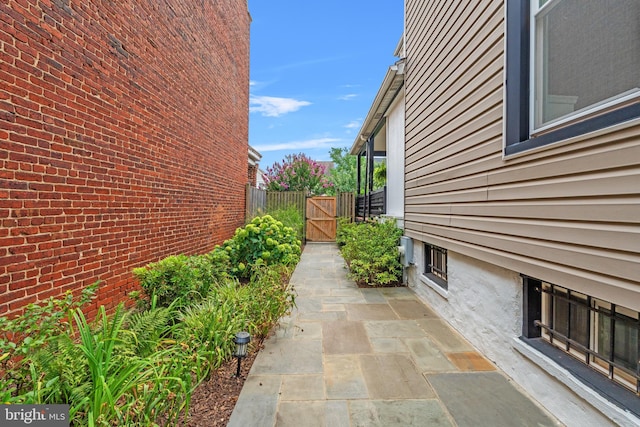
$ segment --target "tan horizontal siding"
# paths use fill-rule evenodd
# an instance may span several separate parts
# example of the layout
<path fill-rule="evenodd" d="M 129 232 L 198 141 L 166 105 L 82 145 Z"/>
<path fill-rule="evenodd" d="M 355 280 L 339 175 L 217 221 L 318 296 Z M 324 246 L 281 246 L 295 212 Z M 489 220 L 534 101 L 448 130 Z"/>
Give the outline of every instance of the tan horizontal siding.
<path fill-rule="evenodd" d="M 407 188 L 405 192 L 407 204 L 426 203 L 447 203 L 477 201 L 523 200 L 555 198 L 586 197 L 597 197 L 616 195 L 637 195 L 640 177 L 637 172 L 624 170 L 573 177 L 540 180 L 523 183 L 517 182 L 496 186 L 479 186 L 468 188 L 465 184 L 482 182 L 482 178 L 468 179 L 461 179 L 452 182 L 462 183 L 463 187 L 454 189 L 452 185 L 444 183 L 414 188 Z M 449 191 L 436 192 L 432 189 L 449 189 Z"/>
<path fill-rule="evenodd" d="M 485 115 L 476 119 L 486 125 L 482 128 L 476 121 L 469 123 L 467 127 L 461 128 L 451 134 L 451 138 L 460 137 L 455 144 L 451 143 L 434 153 L 429 151 L 419 152 L 413 157 L 414 161 L 410 163 L 408 158 L 405 172 L 408 181 L 428 175 L 434 175 L 433 181 L 446 178 L 447 171 L 461 165 L 465 167 L 464 171 L 457 172 L 456 176 L 478 172 L 478 170 L 471 168 L 470 163 L 488 156 L 499 156 L 500 162 L 495 164 L 494 169 L 503 165 L 501 152 L 502 146 L 502 135 L 495 132 L 502 129 L 502 121 L 495 122 L 491 116 L 499 110 L 503 110 L 501 106 Z M 437 176 L 441 171 L 445 176 Z M 489 170 L 483 167 L 482 171 Z"/>
<path fill-rule="evenodd" d="M 614 170 L 591 174 L 583 174 L 557 178 L 541 179 L 536 181 L 520 182 L 492 186 L 488 187 L 488 200 L 503 200 L 536 199 L 568 197 L 596 197 L 616 195 L 638 195 L 640 184 L 640 169 L 634 169 Z"/>
<path fill-rule="evenodd" d="M 410 45 L 416 49 L 409 55 L 411 59 L 406 66 L 415 69 L 417 73 L 424 73 L 428 70 L 432 63 L 433 46 L 439 43 L 443 43 L 442 37 L 459 28 L 450 27 L 460 22 L 450 19 L 456 8 L 463 4 L 460 2 L 437 2 L 434 6 L 428 9 L 423 8 L 421 15 L 415 17 L 411 22 L 419 22 L 423 25 L 417 28 L 411 28 L 405 33 L 417 41 Z M 428 91 L 427 81 L 421 79 L 416 81 L 422 86 L 413 88 L 411 93 L 418 94 Z M 412 15 L 412 10 L 407 6 L 406 15 Z M 407 99 L 407 105 L 412 103 L 413 101 Z"/>
<path fill-rule="evenodd" d="M 640 160 L 640 145 L 637 140 L 628 139 L 620 143 L 608 140 L 606 144 L 584 150 L 567 152 L 551 157 L 543 158 L 537 161 L 522 162 L 515 164 L 509 161 L 509 165 L 491 172 L 489 178 L 489 185 L 513 182 L 514 178 L 523 181 L 545 177 L 577 174 L 586 171 L 592 172 L 600 170 L 606 170 L 637 167 Z"/>
<path fill-rule="evenodd" d="M 439 39 L 437 43 L 425 42 L 429 47 L 424 57 L 426 62 L 413 63 L 415 56 L 408 54 L 408 76 L 415 71 L 415 78 L 407 79 L 407 110 L 409 119 L 413 116 L 410 112 L 415 111 L 423 112 L 418 123 L 410 119 L 406 127 L 408 149 L 412 146 L 411 141 L 415 135 L 433 124 L 439 117 L 433 113 L 441 114 L 447 110 L 439 106 L 446 100 L 440 96 L 445 90 L 450 98 L 460 92 L 465 93 L 469 87 L 468 82 L 485 69 L 487 61 L 497 53 L 486 55 L 484 54 L 497 46 L 502 50 L 501 31 L 495 31 L 496 27 L 502 27 L 500 8 L 488 10 L 483 6 L 475 5 L 474 11 L 490 13 L 493 19 L 486 21 L 473 14 L 470 28 L 465 27 L 469 22 L 462 17 L 456 16 L 442 18 L 457 23 L 459 27 L 447 33 L 445 38 Z M 441 48 L 447 46 L 446 50 Z"/>
<path fill-rule="evenodd" d="M 450 250 L 488 263 L 505 267 L 514 271 L 554 283 L 569 284 L 571 288 L 592 296 L 606 300 L 635 310 L 640 311 L 640 298 L 638 298 L 638 285 L 636 280 L 625 280 L 615 276 L 602 274 L 601 270 L 595 271 L 572 267 L 565 264 L 562 257 L 551 261 L 533 259 L 528 255 L 505 252 L 494 248 L 427 234 L 420 231 L 405 228 L 405 234 L 415 239 L 429 242 L 446 248 Z"/>
<path fill-rule="evenodd" d="M 472 25 L 478 21 L 478 17 L 487 5 L 480 7 L 479 2 L 441 2 L 449 4 L 441 10 L 434 8 L 434 14 L 440 14 L 436 22 L 427 23 L 423 27 L 423 31 L 429 31 L 426 37 L 422 32 L 414 35 L 421 43 L 410 43 L 418 49 L 410 55 L 411 60 L 407 65 L 416 69 L 416 73 L 425 77 L 418 79 L 420 86 L 408 92 L 417 95 L 416 99 L 410 98 L 407 103 L 408 108 L 424 108 L 424 97 L 437 89 L 437 85 L 442 85 L 446 77 L 441 77 L 442 73 L 446 66 L 459 69 L 463 69 L 463 61 L 469 63 L 470 47 L 467 40 L 460 42 L 452 43 L 452 39 L 468 32 L 477 32 L 478 28 Z M 450 46 L 445 55 L 440 55 L 439 46 Z M 407 132 L 411 133 L 413 126 L 410 122 L 407 126 Z"/>
<path fill-rule="evenodd" d="M 440 134 L 447 131 L 441 127 L 447 124 L 451 124 L 451 117 L 460 117 L 465 111 L 469 112 L 468 106 L 478 104 L 483 98 L 487 98 L 497 90 L 502 93 L 503 44 L 502 36 L 492 33 L 480 43 L 476 45 L 470 42 L 466 46 L 468 50 L 461 53 L 460 61 L 450 65 L 456 71 L 447 73 L 445 79 L 436 86 L 425 91 L 416 100 L 417 104 L 424 107 L 424 117 L 419 126 L 407 128 L 406 135 L 408 141 L 418 140 L 422 141 L 431 137 L 436 140 Z M 501 27 L 500 15 L 496 15 L 490 25 Z M 407 150 L 410 155 L 415 149 L 415 145 L 409 144 Z M 480 111 L 471 110 L 475 115 L 480 114 Z M 491 105 L 484 105 L 485 109 L 489 109 Z"/>
<path fill-rule="evenodd" d="M 608 240 L 614 239 L 618 242 L 616 250 L 623 252 L 640 252 L 640 229 L 637 225 L 615 224 L 604 223 L 592 224 L 586 229 L 582 223 L 563 221 L 555 221 L 543 220 L 481 217 L 433 214 L 414 214 L 406 212 L 405 220 L 425 224 L 445 226 L 461 230 L 472 230 L 482 232 L 506 235 L 506 236 L 533 240 L 543 240 L 547 242 L 565 243 L 594 248 L 599 248 L 609 252 Z"/>
<path fill-rule="evenodd" d="M 486 68 L 471 81 L 466 83 L 467 87 L 472 84 L 477 86 L 472 92 L 464 92 L 458 91 L 448 97 L 447 111 L 435 111 L 430 108 L 425 112 L 433 116 L 441 114 L 435 122 L 425 121 L 425 128 L 412 139 L 420 141 L 428 146 L 434 143 L 433 151 L 437 152 L 438 146 L 446 146 L 441 140 L 452 140 L 455 136 L 454 132 L 465 126 L 466 123 L 477 122 L 477 118 L 482 117 L 490 122 L 494 122 L 502 117 L 502 75 L 496 64 L 502 64 L 501 57 L 495 57 L 493 67 Z M 420 150 L 421 145 L 417 144 L 406 148 L 406 152 L 409 157 Z M 494 114 L 484 114 L 490 110 Z M 464 118 L 465 122 L 459 119 Z M 501 107 L 496 110 L 496 106 Z"/>
<path fill-rule="evenodd" d="M 610 197 L 595 200 L 591 198 L 571 199 L 572 200 L 560 199 L 539 201 L 535 200 L 471 203 L 439 204 L 415 203 L 406 205 L 406 214 L 431 214 L 467 216 L 474 215 L 484 217 L 523 219 L 562 220 L 576 222 L 611 223 L 623 223 L 640 225 L 640 197 Z"/>
<path fill-rule="evenodd" d="M 603 289 L 614 290 L 612 298 L 622 302 L 622 296 L 635 296 L 634 306 L 640 307 L 640 136 L 640 123 L 598 133 L 503 159 L 504 2 L 500 0 L 485 1 L 435 2 L 408 0 L 406 10 L 407 69 L 406 74 L 405 233 L 409 236 L 516 271 L 603 297 Z"/>
<path fill-rule="evenodd" d="M 510 256 L 517 254 L 529 257 L 532 264 L 544 261 L 552 263 L 560 262 L 564 265 L 584 270 L 585 265 L 593 267 L 597 265 L 597 271 L 605 275 L 609 275 L 628 280 L 637 280 L 640 264 L 640 256 L 619 251 L 588 248 L 537 239 L 527 239 L 516 236 L 494 233 L 483 232 L 475 230 L 459 229 L 447 226 L 428 223 L 421 226 L 420 232 L 424 234 L 444 237 L 474 245 L 476 247 L 492 248 Z"/>

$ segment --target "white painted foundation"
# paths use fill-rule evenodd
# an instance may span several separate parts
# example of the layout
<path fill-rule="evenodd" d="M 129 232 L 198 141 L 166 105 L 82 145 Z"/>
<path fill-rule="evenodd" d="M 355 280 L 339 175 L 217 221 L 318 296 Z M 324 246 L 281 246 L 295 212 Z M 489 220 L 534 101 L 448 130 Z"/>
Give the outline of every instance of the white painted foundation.
<path fill-rule="evenodd" d="M 534 350 L 533 355 L 527 351 L 530 347 L 520 341 L 522 312 L 522 282 L 518 273 L 448 251 L 448 290 L 444 290 L 424 276 L 424 244 L 414 239 L 414 265 L 407 270 L 408 284 L 422 300 L 434 309 L 442 318 L 446 320 L 486 357 L 494 363 L 529 395 L 550 413 L 567 426 L 596 427 L 611 425 L 638 425 L 639 420 L 607 402 L 583 385 L 576 380 L 566 371 Z"/>

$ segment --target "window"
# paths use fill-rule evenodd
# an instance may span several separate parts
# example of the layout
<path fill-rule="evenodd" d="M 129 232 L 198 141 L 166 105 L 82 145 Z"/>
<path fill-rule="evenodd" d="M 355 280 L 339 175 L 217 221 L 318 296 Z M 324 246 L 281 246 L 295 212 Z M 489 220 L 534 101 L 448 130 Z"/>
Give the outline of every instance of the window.
<path fill-rule="evenodd" d="M 425 244 L 425 275 L 441 287 L 446 290 L 448 289 L 447 278 L 447 250 L 430 244 Z"/>
<path fill-rule="evenodd" d="M 636 0 L 620 0 L 613 2 L 570 0 L 507 0 L 507 57 L 505 154 L 512 154 L 590 132 L 640 117 L 640 3 Z"/>
<path fill-rule="evenodd" d="M 523 334 L 528 338 L 539 337 L 555 347 L 573 356 L 616 383 L 636 393 L 640 393 L 640 372 L 639 349 L 640 317 L 638 312 L 566 288 L 525 277 L 525 310 L 529 315 L 525 314 L 523 325 Z M 538 330 L 530 328 L 534 324 Z"/>

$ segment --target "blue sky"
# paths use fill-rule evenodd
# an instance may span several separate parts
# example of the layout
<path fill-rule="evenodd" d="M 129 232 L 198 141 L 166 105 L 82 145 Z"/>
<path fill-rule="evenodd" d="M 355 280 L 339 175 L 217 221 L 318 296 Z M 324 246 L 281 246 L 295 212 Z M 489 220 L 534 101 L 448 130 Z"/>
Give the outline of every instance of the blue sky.
<path fill-rule="evenodd" d="M 252 17 L 251 34 L 249 144 L 262 153 L 261 170 L 291 154 L 303 152 L 315 160 L 329 160 L 330 147 L 351 147 L 389 66 L 397 60 L 393 54 L 402 34 L 403 18 L 403 0 L 384 0 L 377 2 L 358 0 L 333 0 L 313 1 L 291 0 L 248 0 L 249 10 Z"/>

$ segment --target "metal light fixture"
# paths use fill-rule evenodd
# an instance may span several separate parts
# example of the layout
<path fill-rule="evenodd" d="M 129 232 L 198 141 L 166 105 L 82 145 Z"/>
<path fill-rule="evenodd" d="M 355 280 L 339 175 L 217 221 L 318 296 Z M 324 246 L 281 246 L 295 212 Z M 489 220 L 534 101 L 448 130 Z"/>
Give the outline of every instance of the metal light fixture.
<path fill-rule="evenodd" d="M 236 377 L 240 377 L 241 359 L 247 356 L 247 348 L 251 338 L 249 332 L 242 331 L 235 334 L 234 342 L 236 345 L 236 351 L 234 355 L 238 359 Z"/>

